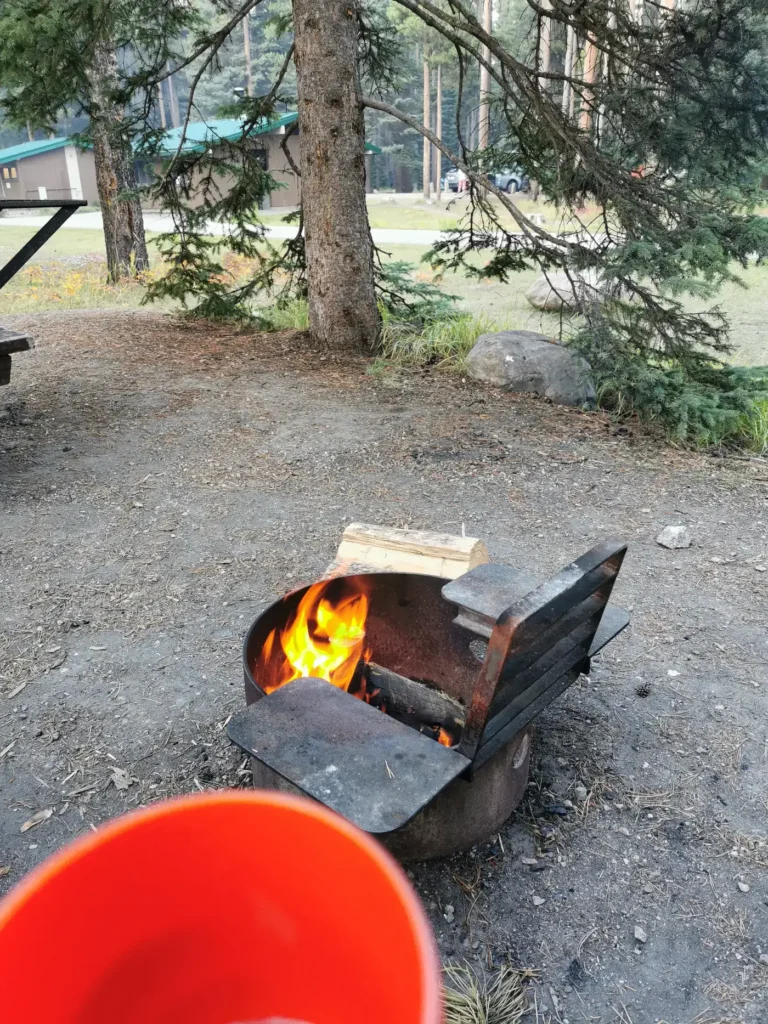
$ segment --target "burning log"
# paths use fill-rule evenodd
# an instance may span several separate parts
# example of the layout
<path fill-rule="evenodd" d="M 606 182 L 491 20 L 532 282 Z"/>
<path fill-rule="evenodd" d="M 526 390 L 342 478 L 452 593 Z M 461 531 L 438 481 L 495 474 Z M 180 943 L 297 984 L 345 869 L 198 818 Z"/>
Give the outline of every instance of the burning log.
<path fill-rule="evenodd" d="M 455 737 L 459 734 L 467 713 L 458 701 L 443 692 L 413 680 L 373 663 L 363 664 L 363 673 L 369 689 L 379 691 L 388 713 L 395 717 L 415 720 L 418 724 L 445 729 Z"/>

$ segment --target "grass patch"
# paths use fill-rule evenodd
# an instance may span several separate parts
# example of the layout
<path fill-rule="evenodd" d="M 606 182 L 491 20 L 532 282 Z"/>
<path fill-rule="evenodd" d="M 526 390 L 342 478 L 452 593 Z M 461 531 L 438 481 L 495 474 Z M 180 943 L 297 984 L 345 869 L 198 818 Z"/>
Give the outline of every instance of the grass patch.
<path fill-rule="evenodd" d="M 764 455 L 768 453 L 768 397 L 756 401 L 752 414 L 741 418 L 737 431 L 737 442 L 741 448 L 758 455 Z"/>
<path fill-rule="evenodd" d="M 447 966 L 444 970 L 445 983 L 444 990 L 444 1014 L 445 1024 L 519 1024 L 530 1009 L 523 984 L 533 975 L 531 971 L 519 971 L 505 964 L 490 980 L 482 977 L 468 964 Z"/>
<path fill-rule="evenodd" d="M 106 287 L 90 267 L 84 267 L 82 260 L 73 257 L 94 257 L 104 262 L 104 242 L 101 230 L 90 228 L 63 228 L 47 242 L 26 269 L 41 264 L 60 264 L 58 274 L 47 274 L 45 287 L 38 285 L 34 295 L 19 276 L 0 292 L 0 313 L 32 312 L 56 308 L 78 308 L 139 305 L 143 297 L 143 287 L 134 285 Z M 512 327 L 537 331 L 551 337 L 558 337 L 560 325 L 558 316 L 533 309 L 525 299 L 525 292 L 539 274 L 534 270 L 512 275 L 507 283 L 475 279 L 462 273 L 447 273 L 441 285 L 447 292 L 458 296 L 461 309 Z M 768 267 L 751 265 L 738 271 L 748 288 L 728 283 L 716 299 L 732 323 L 733 363 L 749 366 L 768 364 Z M 368 197 L 371 216 L 388 218 L 384 227 L 416 227 L 423 223 L 412 219 L 417 214 L 430 220 L 430 227 L 438 229 L 435 219 L 457 217 L 460 212 L 457 201 L 446 207 L 428 207 L 417 196 L 405 203 L 389 204 L 378 194 Z M 0 216 L 0 265 L 36 233 L 36 228 L 14 224 L 13 218 Z M 383 259 L 419 264 L 426 251 L 425 246 L 388 244 Z M 555 209 L 522 197 L 515 200 L 524 212 L 540 212 L 550 218 Z M 157 258 L 154 237 L 151 233 L 146 236 L 155 274 Z M 74 279 L 66 280 L 70 272 L 82 272 L 87 279 L 78 288 Z M 286 215 L 280 211 L 265 212 L 265 220 L 274 223 Z M 700 301 L 686 300 L 686 308 L 695 311 L 703 306 Z M 417 276 L 432 277 L 428 268 L 423 266 Z M 484 263 L 485 255 L 480 253 L 474 258 L 478 265 Z"/>
<path fill-rule="evenodd" d="M 284 330 L 307 331 L 309 327 L 309 316 L 307 299 L 298 298 L 284 304 L 278 304 L 266 308 L 259 313 L 259 318 L 264 329 L 270 331 L 280 331 Z"/>
<path fill-rule="evenodd" d="M 163 270 L 161 265 L 136 279 L 115 284 L 108 283 L 106 259 L 97 257 L 91 257 L 74 264 L 61 261 L 27 264 L 0 293 L 0 313 L 9 314 L 44 311 L 58 309 L 89 309 L 109 307 L 135 308 L 141 305 L 149 278 Z"/>
<path fill-rule="evenodd" d="M 455 312 L 419 325 L 384 315 L 380 337 L 380 354 L 384 359 L 403 365 L 449 365 L 458 369 L 462 368 L 466 357 L 480 335 L 485 333 L 506 329 L 490 316 L 465 312 Z"/>

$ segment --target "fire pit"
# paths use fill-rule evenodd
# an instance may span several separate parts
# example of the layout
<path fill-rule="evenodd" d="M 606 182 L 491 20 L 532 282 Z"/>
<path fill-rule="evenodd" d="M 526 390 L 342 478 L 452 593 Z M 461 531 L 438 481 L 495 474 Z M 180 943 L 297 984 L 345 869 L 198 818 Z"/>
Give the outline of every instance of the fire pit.
<path fill-rule="evenodd" d="M 606 607 L 626 550 L 623 545 L 599 545 L 542 586 L 509 566 L 482 564 L 452 581 L 413 573 L 381 572 L 344 575 L 294 591 L 265 609 L 250 629 L 244 647 L 246 709 L 233 717 L 228 726 L 229 738 L 252 757 L 255 786 L 300 791 L 326 804 L 382 840 L 402 859 L 425 859 L 469 846 L 496 830 L 520 801 L 528 779 L 531 721 L 589 667 L 589 658 L 628 624 L 626 612 Z"/>

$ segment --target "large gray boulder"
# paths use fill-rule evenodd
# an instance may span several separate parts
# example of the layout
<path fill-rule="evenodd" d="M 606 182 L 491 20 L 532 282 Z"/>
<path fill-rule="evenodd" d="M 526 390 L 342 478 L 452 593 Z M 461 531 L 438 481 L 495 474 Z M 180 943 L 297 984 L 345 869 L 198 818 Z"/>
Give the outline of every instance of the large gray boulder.
<path fill-rule="evenodd" d="M 512 391 L 533 393 L 559 404 L 581 407 L 594 404 L 595 392 L 589 378 L 590 368 L 586 360 L 574 352 L 550 341 L 543 335 L 529 331 L 520 330 L 499 332 L 481 335 L 467 357 L 466 364 L 469 375 L 478 380 L 504 387 Z"/>
<path fill-rule="evenodd" d="M 526 298 L 532 306 L 541 310 L 558 312 L 563 311 L 568 312 L 576 310 L 579 301 L 600 302 L 604 297 L 604 289 L 594 275 L 582 274 L 569 276 L 563 272 L 550 272 L 536 280 L 526 293 Z"/>

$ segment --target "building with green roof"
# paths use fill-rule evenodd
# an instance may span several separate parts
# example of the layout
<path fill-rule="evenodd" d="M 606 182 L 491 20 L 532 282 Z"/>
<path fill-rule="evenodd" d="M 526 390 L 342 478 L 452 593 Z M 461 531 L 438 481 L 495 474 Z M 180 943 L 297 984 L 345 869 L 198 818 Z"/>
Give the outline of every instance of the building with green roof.
<path fill-rule="evenodd" d="M 68 136 L 30 141 L 0 150 L 0 199 L 84 198 L 91 204 L 98 204 L 95 168 L 92 150 L 78 146 Z M 290 163 L 300 164 L 297 113 L 293 110 L 252 127 L 247 136 L 262 156 L 263 165 L 281 186 L 272 193 L 270 205 L 276 207 L 292 207 L 299 203 L 299 182 Z M 180 127 L 171 128 L 163 136 L 159 150 L 149 159 L 137 154 L 136 169 L 139 182 L 148 184 L 181 147 L 181 152 L 194 152 L 241 139 L 245 123 L 239 119 L 205 119 L 189 122 L 183 135 Z M 381 149 L 366 143 L 366 170 L 370 181 L 370 158 Z M 229 186 L 224 176 L 218 185 L 223 191 Z"/>
<path fill-rule="evenodd" d="M 49 199 L 85 198 L 92 202 L 97 202 L 96 176 L 92 152 L 78 148 L 72 139 L 64 136 L 30 141 L 0 150 L 0 199 Z"/>

